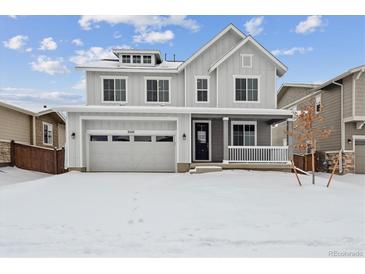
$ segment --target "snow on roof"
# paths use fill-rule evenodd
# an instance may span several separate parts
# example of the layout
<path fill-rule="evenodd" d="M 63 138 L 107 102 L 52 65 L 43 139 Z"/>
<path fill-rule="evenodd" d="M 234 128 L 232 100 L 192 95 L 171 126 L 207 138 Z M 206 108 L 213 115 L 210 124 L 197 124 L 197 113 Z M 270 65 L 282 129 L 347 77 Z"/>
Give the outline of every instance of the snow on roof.
<path fill-rule="evenodd" d="M 154 66 L 153 67 L 149 66 L 138 66 L 134 65 L 133 67 L 120 65 L 120 63 L 116 60 L 108 59 L 110 60 L 104 60 L 96 61 L 81 65 L 76 67 L 76 68 L 81 69 L 108 69 L 129 70 L 176 70 L 178 66 L 179 66 L 184 62 L 180 61 L 162 61 L 161 63 Z"/>

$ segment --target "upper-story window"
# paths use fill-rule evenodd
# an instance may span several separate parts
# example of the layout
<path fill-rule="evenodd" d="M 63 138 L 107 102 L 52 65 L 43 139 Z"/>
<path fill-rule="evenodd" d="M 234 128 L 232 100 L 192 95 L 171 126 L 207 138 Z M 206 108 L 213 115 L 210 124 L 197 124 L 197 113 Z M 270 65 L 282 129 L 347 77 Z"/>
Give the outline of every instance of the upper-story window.
<path fill-rule="evenodd" d="M 143 55 L 143 63 L 146 64 L 152 64 L 152 56 L 150 55 Z"/>
<path fill-rule="evenodd" d="M 52 145 L 53 143 L 53 125 L 49 123 L 43 122 L 43 144 L 46 145 Z"/>
<path fill-rule="evenodd" d="M 259 100 L 259 78 L 257 77 L 253 77 L 235 76 L 234 79 L 234 101 L 237 102 L 258 102 Z"/>
<path fill-rule="evenodd" d="M 322 107 L 321 102 L 321 94 L 320 94 L 316 96 L 315 99 L 315 113 L 319 113 L 320 112 Z"/>
<path fill-rule="evenodd" d="M 139 55 L 133 55 L 133 63 L 138 64 L 142 63 L 141 62 L 141 56 Z"/>
<path fill-rule="evenodd" d="M 170 101 L 170 80 L 168 79 L 146 79 L 146 102 L 151 103 L 155 102 L 156 103 L 169 103 Z"/>
<path fill-rule="evenodd" d="M 196 76 L 196 102 L 209 102 L 209 93 L 208 95 L 209 89 L 209 77 L 202 77 L 198 76 L 197 78 Z"/>
<path fill-rule="evenodd" d="M 123 78 L 119 77 L 117 78 L 103 78 L 102 80 L 103 102 L 127 102 L 127 78 Z"/>
<path fill-rule="evenodd" d="M 252 63 L 253 55 L 251 54 L 241 54 L 242 62 L 242 68 L 252 68 Z"/>
<path fill-rule="evenodd" d="M 131 61 L 131 56 L 129 55 L 122 55 L 122 63 L 130 63 Z"/>

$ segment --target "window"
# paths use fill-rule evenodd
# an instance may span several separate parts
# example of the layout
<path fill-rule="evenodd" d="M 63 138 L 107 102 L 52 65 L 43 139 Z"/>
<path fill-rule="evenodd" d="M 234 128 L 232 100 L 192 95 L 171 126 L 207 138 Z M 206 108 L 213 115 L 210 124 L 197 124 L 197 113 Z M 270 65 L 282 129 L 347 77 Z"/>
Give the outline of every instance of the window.
<path fill-rule="evenodd" d="M 112 136 L 112 141 L 115 142 L 129 142 L 130 140 L 130 136 L 126 135 L 116 135 Z"/>
<path fill-rule="evenodd" d="M 108 136 L 106 135 L 91 135 L 90 137 L 90 141 L 93 142 L 97 141 L 96 142 L 102 141 L 105 142 L 109 141 L 108 140 Z"/>
<path fill-rule="evenodd" d="M 148 55 L 144 55 L 143 58 L 143 63 L 146 64 L 152 64 L 152 56 Z"/>
<path fill-rule="evenodd" d="M 256 123 L 254 122 L 251 123 L 247 122 L 232 122 L 232 142 L 233 146 L 256 146 Z"/>
<path fill-rule="evenodd" d="M 250 54 L 243 54 L 241 55 L 242 61 L 242 68 L 252 68 L 252 55 Z"/>
<path fill-rule="evenodd" d="M 156 136 L 156 142 L 173 142 L 173 136 Z"/>
<path fill-rule="evenodd" d="M 122 55 L 122 63 L 130 63 L 131 62 L 131 58 L 130 55 Z"/>
<path fill-rule="evenodd" d="M 128 80 L 119 78 L 113 79 L 108 79 L 104 78 L 103 81 L 103 101 L 106 102 L 126 102 L 127 100 L 127 81 Z"/>
<path fill-rule="evenodd" d="M 258 102 L 258 87 L 259 83 L 258 82 L 258 78 L 250 78 L 252 77 L 244 78 L 237 77 L 234 79 L 234 83 L 235 87 L 234 86 L 235 94 L 235 102 Z"/>
<path fill-rule="evenodd" d="M 53 143 L 53 125 L 48 123 L 43 123 L 43 144 L 48 145 L 52 145 Z"/>
<path fill-rule="evenodd" d="M 318 113 L 321 111 L 321 94 L 320 94 L 316 96 L 315 99 L 315 112 Z"/>
<path fill-rule="evenodd" d="M 150 136 L 134 136 L 134 141 L 137 142 L 150 142 L 152 141 L 152 137 Z"/>
<path fill-rule="evenodd" d="M 169 87 L 169 80 L 155 79 L 157 80 L 151 79 L 147 79 L 146 82 L 146 101 L 149 102 L 164 102 L 168 103 L 170 99 L 169 98 L 169 92 L 170 94 Z"/>
<path fill-rule="evenodd" d="M 197 102 L 208 102 L 208 78 L 196 78 L 196 93 L 197 91 L 196 98 Z"/>
<path fill-rule="evenodd" d="M 137 63 L 137 64 L 141 63 L 141 56 L 139 55 L 133 55 L 133 63 Z"/>

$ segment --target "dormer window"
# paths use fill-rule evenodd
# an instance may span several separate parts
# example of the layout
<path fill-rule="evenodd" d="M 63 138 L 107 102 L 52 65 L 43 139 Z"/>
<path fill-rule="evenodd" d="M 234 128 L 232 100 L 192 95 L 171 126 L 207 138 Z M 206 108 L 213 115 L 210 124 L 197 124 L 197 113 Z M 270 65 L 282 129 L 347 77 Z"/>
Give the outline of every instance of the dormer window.
<path fill-rule="evenodd" d="M 152 56 L 150 55 L 143 55 L 143 63 L 146 64 L 152 64 Z"/>
<path fill-rule="evenodd" d="M 131 58 L 130 55 L 122 55 L 122 63 L 130 63 L 131 62 Z"/>
<path fill-rule="evenodd" d="M 133 63 L 136 64 L 140 64 L 141 62 L 141 56 L 139 55 L 133 55 Z"/>

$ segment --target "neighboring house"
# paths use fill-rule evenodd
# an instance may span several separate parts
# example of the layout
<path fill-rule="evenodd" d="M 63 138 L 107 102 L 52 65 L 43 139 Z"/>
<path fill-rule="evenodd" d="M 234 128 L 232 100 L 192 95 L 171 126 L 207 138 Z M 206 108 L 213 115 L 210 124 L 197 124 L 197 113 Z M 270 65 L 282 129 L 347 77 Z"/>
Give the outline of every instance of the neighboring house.
<path fill-rule="evenodd" d="M 61 113 L 49 109 L 45 109 L 39 112 L 34 112 L 0 101 L 0 164 L 10 163 L 10 141 L 13 140 L 16 142 L 26 144 L 50 148 L 59 148 L 64 146 L 65 142 L 65 119 Z"/>
<path fill-rule="evenodd" d="M 290 155 L 286 146 L 271 147 L 271 125 L 292 117 L 290 110 L 276 110 L 276 78 L 286 74 L 287 68 L 268 51 L 250 36 L 247 36 L 231 24 L 213 38 L 184 62 L 162 60 L 159 50 L 113 49 L 116 59 L 102 60 L 76 67 L 86 72 L 86 106 L 65 106 L 57 109 L 67 112 L 66 140 L 66 166 L 72 169 L 95 171 L 148 171 L 185 172 L 198 163 L 236 166 L 252 163 L 266 167 L 270 164 L 287 165 Z"/>
<path fill-rule="evenodd" d="M 363 65 L 349 70 L 342 74 L 319 85 L 293 84 L 285 84 L 280 87 L 278 94 L 278 108 L 296 111 L 301 109 L 306 104 L 313 103 L 324 119 L 322 126 L 331 129 L 331 134 L 329 138 L 318 141 L 318 150 L 324 153 L 326 158 L 331 161 L 334 155 L 338 155 L 341 150 L 343 151 L 342 158 L 344 159 L 340 163 L 340 170 L 345 172 L 354 171 L 357 173 L 365 173 L 365 77 L 365 66 Z M 273 144 L 280 145 L 286 142 L 286 123 L 279 123 L 273 130 Z"/>

